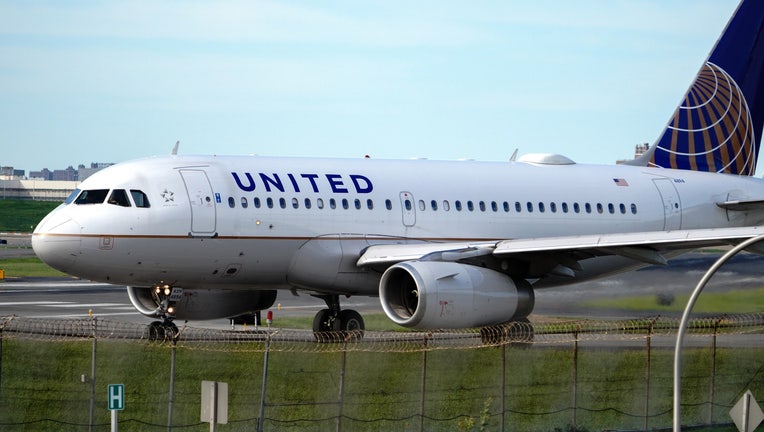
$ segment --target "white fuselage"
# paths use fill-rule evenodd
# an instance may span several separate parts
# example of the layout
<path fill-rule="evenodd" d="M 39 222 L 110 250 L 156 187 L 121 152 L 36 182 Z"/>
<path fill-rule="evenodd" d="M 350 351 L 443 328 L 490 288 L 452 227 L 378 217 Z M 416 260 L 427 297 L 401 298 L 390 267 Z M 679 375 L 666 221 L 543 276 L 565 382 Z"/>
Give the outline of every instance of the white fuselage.
<path fill-rule="evenodd" d="M 62 205 L 39 224 L 33 238 L 35 250 L 46 262 L 63 271 L 92 280 L 136 286 L 149 286 L 163 282 L 185 287 L 254 288 L 297 288 L 319 292 L 376 295 L 379 272 L 359 269 L 354 264 L 366 246 L 383 243 L 486 241 L 510 239 L 758 225 L 764 218 L 760 211 L 730 212 L 715 204 L 733 199 L 764 200 L 764 182 L 750 177 L 618 165 L 612 166 L 510 162 L 280 158 L 249 156 L 166 156 L 127 162 L 103 170 L 80 184 L 81 190 L 141 191 L 150 205 L 141 207 L 132 196 L 128 206 L 107 203 Z"/>

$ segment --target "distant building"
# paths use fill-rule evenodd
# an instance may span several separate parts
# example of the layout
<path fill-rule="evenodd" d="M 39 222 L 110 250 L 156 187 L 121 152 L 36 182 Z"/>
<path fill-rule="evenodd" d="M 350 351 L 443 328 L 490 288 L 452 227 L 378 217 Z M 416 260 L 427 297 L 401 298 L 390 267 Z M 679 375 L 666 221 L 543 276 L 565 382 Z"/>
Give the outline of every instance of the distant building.
<path fill-rule="evenodd" d="M 635 147 L 635 159 L 640 157 L 641 156 L 645 153 L 646 153 L 649 148 L 649 144 L 648 143 L 644 143 L 642 144 L 637 144 Z"/>
<path fill-rule="evenodd" d="M 24 178 L 24 170 L 17 170 L 12 167 L 8 166 L 0 167 L 0 179 L 5 180 L 19 180 Z"/>
<path fill-rule="evenodd" d="M 77 180 L 83 181 L 96 172 L 109 166 L 113 165 L 113 163 L 91 163 L 89 168 L 86 168 L 85 165 L 80 164 L 77 171 L 78 175 Z"/>

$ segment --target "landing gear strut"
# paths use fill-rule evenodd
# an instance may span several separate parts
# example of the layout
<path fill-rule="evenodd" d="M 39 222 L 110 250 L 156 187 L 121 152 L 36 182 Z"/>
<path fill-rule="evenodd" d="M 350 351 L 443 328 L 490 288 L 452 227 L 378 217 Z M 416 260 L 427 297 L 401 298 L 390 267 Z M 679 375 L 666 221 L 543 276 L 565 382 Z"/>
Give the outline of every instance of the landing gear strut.
<path fill-rule="evenodd" d="M 313 332 L 317 340 L 322 341 L 338 341 L 350 339 L 357 340 L 363 337 L 365 326 L 363 318 L 357 311 L 348 309 L 344 310 L 340 310 L 339 295 L 323 295 L 315 297 L 323 299 L 326 303 L 328 308 L 320 310 L 315 316 L 313 322 Z"/>
<path fill-rule="evenodd" d="M 172 287 L 166 284 L 162 284 L 154 287 L 152 291 L 152 296 L 157 306 L 155 313 L 158 317 L 162 318 L 162 321 L 154 321 L 149 325 L 148 334 L 149 341 L 158 341 L 173 340 L 179 334 L 177 326 L 173 321 L 175 316 L 174 300 L 182 294 L 182 289 Z"/>

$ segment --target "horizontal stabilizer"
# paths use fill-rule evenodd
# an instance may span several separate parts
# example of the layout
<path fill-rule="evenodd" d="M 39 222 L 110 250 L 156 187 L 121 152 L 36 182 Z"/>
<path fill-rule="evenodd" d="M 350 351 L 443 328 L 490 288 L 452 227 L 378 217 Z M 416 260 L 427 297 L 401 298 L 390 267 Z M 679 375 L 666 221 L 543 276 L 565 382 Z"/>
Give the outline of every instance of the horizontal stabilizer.
<path fill-rule="evenodd" d="M 764 209 L 764 200 L 757 200 L 747 201 L 736 200 L 732 201 L 728 201 L 715 204 L 721 208 L 728 210 L 735 211 L 747 211 Z"/>

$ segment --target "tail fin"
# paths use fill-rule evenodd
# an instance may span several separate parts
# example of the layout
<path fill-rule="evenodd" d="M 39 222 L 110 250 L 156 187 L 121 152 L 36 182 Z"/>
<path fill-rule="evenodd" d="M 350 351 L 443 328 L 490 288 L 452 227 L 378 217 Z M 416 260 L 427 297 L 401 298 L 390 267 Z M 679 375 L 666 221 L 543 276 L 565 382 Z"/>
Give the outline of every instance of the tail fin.
<path fill-rule="evenodd" d="M 764 2 L 757 0 L 743 0 L 732 17 L 706 62 L 704 63 L 681 103 L 669 121 L 667 126 L 653 147 L 649 165 L 658 167 L 748 175 L 754 175 L 764 120 Z"/>

